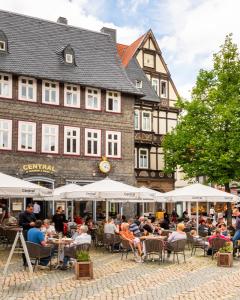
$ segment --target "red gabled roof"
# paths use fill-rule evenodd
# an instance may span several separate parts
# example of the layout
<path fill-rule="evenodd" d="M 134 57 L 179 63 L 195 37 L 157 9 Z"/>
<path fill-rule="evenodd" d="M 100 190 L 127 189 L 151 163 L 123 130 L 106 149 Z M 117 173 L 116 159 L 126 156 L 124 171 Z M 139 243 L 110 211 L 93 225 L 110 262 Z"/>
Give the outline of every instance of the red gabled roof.
<path fill-rule="evenodd" d="M 117 44 L 117 50 L 120 57 L 122 61 L 123 66 L 126 67 L 134 55 L 136 51 L 141 44 L 144 39 L 146 34 L 144 34 L 135 41 L 130 45 L 129 46 L 121 44 Z"/>

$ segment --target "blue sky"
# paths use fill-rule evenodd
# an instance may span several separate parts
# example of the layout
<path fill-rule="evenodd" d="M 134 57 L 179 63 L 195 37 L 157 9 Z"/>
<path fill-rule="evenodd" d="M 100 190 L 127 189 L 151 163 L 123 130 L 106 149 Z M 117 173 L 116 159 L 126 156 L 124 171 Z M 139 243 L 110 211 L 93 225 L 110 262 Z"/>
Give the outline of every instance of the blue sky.
<path fill-rule="evenodd" d="M 193 86 L 198 72 L 200 68 L 211 68 L 212 54 L 219 50 L 219 46 L 223 43 L 226 35 L 231 32 L 234 34 L 234 40 L 240 47 L 240 20 L 239 16 L 240 8 L 240 0 L 40 0 L 0 0 L 0 9 L 8 10 L 42 18 L 54 21 L 60 16 L 66 17 L 71 25 L 82 27 L 98 31 L 104 26 L 112 27 L 117 29 L 118 42 L 127 44 L 131 43 L 150 28 L 152 29 L 158 42 L 173 79 L 178 90 L 183 97 L 190 98 L 190 91 Z"/>

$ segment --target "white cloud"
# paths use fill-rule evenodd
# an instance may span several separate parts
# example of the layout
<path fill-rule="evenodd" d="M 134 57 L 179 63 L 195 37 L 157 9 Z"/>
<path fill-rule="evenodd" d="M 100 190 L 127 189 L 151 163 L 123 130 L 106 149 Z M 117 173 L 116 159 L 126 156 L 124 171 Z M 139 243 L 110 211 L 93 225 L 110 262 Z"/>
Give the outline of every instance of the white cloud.
<path fill-rule="evenodd" d="M 49 20 L 56 21 L 59 16 L 67 17 L 68 21 L 68 24 L 75 26 L 84 28 L 96 31 L 100 31 L 100 29 L 104 26 L 117 29 L 118 40 L 123 43 L 130 43 L 141 34 L 137 27 L 119 27 L 114 24 L 101 21 L 96 15 L 101 14 L 101 10 L 104 10 L 104 0 L 92 1 L 90 6 L 89 1 L 85 0 L 47 0 L 35 1 L 33 6 L 33 0 L 10 0 L 6 1 L 4 0 L 0 0 L 0 9 L 7 10 L 18 13 L 24 14 Z"/>
<path fill-rule="evenodd" d="M 170 68 L 174 64 L 175 72 L 175 77 L 181 77 L 181 70 L 188 70 L 192 77 L 192 82 L 188 82 L 183 83 L 179 90 L 183 90 L 188 87 L 190 83 L 193 85 L 193 79 L 196 75 L 195 70 L 202 68 L 208 68 L 212 66 L 212 54 L 219 51 L 219 46 L 224 43 L 225 36 L 232 31 L 234 41 L 240 45 L 240 20 L 239 16 L 240 8 L 240 0 L 230 0 L 226 1 L 220 0 L 201 0 L 197 1 L 185 0 L 172 0 L 165 3 L 166 14 L 165 18 L 169 27 L 168 29 L 169 33 L 160 39 L 159 44 L 168 61 Z M 184 95 L 187 95 L 187 90 L 185 90 Z M 190 76 L 184 79 L 189 80 Z"/>

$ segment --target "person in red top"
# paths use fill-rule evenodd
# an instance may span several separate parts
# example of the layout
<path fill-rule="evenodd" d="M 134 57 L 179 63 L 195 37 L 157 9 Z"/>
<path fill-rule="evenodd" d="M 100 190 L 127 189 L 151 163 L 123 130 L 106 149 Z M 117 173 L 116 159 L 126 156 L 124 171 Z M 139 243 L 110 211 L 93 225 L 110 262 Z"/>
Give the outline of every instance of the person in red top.
<path fill-rule="evenodd" d="M 216 229 L 213 235 L 208 238 L 209 245 L 210 243 L 211 245 L 211 241 L 216 238 L 219 238 L 227 241 L 230 242 L 230 238 L 221 234 L 221 230 L 220 229 Z"/>

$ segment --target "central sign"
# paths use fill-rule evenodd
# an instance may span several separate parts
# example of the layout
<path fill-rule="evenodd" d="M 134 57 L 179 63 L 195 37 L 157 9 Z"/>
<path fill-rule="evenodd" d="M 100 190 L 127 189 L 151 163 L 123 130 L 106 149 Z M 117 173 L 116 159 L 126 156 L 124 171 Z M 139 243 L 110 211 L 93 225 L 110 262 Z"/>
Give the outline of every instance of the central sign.
<path fill-rule="evenodd" d="M 22 168 L 25 173 L 51 173 L 51 174 L 55 173 L 55 167 L 53 165 L 45 164 L 26 164 L 25 166 L 24 164 Z"/>

